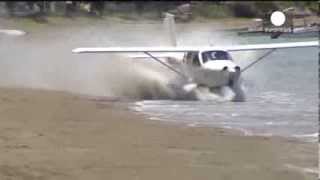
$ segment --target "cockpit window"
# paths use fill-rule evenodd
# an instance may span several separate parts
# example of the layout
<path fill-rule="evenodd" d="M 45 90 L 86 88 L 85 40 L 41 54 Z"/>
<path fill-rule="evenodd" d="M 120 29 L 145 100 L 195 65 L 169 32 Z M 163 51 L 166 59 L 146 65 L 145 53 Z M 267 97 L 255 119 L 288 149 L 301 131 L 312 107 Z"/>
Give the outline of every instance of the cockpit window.
<path fill-rule="evenodd" d="M 208 61 L 217 60 L 232 60 L 232 59 L 228 52 L 224 51 L 206 51 L 208 52 L 204 52 L 202 53 L 203 63 L 204 63 Z"/>

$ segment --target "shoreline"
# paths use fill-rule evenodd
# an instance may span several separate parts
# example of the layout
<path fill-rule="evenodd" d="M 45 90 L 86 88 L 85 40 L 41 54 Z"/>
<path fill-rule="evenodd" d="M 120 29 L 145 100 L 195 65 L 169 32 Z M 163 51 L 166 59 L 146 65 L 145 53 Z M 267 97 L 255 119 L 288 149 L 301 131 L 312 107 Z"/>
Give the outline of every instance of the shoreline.
<path fill-rule="evenodd" d="M 281 139 L 285 141 L 307 143 L 318 144 L 318 132 L 310 134 L 302 135 L 296 135 L 288 136 L 263 134 L 259 134 L 248 131 L 244 129 L 240 129 L 224 127 L 218 127 L 214 125 L 204 125 L 200 123 L 195 125 L 182 121 L 180 122 L 176 120 L 175 121 L 171 121 L 164 118 L 157 117 L 153 117 L 143 112 L 144 111 L 137 110 L 134 108 L 129 107 L 121 105 L 120 106 L 120 107 L 127 111 L 132 112 L 136 114 L 141 115 L 147 120 L 144 121 L 150 121 L 168 126 L 173 126 L 191 128 L 213 128 L 217 130 L 218 131 L 224 131 L 230 134 L 236 135 L 238 136 L 249 137 L 270 138 Z M 112 99 L 108 99 L 108 98 L 105 100 L 97 101 L 98 105 L 100 102 L 103 106 L 103 104 L 108 104 L 113 102 L 122 104 L 122 103 L 127 105 L 128 102 L 130 103 L 139 101 L 141 100 L 134 101 L 125 101 L 125 103 L 121 102 L 121 100 L 115 101 Z M 94 98 L 87 98 L 90 99 L 96 99 Z M 315 137 L 312 136 L 314 135 Z"/>
<path fill-rule="evenodd" d="M 179 128 L 212 128 L 217 130 L 218 131 L 224 131 L 228 133 L 229 134 L 246 137 L 250 137 L 269 138 L 281 139 L 285 141 L 296 142 L 318 144 L 318 139 L 314 140 L 310 140 L 308 141 L 303 138 L 301 138 L 305 136 L 300 137 L 295 135 L 291 136 L 272 135 L 256 134 L 251 132 L 247 132 L 246 130 L 231 128 L 222 127 L 218 127 L 213 125 L 209 125 L 209 126 L 198 124 L 200 125 L 191 125 L 185 122 L 173 121 L 168 121 L 168 120 L 156 117 L 152 117 L 149 115 L 139 110 L 137 110 L 131 107 L 128 107 L 128 103 L 134 103 L 141 100 L 138 99 L 134 100 L 130 99 L 126 99 L 107 97 L 99 96 L 95 96 L 79 95 L 79 97 L 89 101 L 93 101 L 94 102 L 98 105 L 104 107 L 102 106 L 107 106 L 113 103 L 118 104 L 114 106 L 121 109 L 122 110 L 130 112 L 128 113 L 133 113 L 139 116 L 143 116 L 143 121 L 148 122 L 152 122 L 157 123 L 161 125 L 168 126 L 175 126 Z M 315 133 L 316 137 L 318 137 L 318 133 Z"/>
<path fill-rule="evenodd" d="M 249 137 L 271 139 L 280 139 L 284 141 L 301 143 L 305 143 L 318 144 L 318 140 L 305 140 L 302 138 L 295 136 L 291 136 L 271 135 L 257 134 L 249 132 L 249 133 L 245 130 L 232 128 L 220 127 L 215 126 L 213 125 L 209 126 L 203 125 L 189 125 L 188 123 L 175 121 L 169 121 L 161 119 L 160 118 L 155 120 L 151 119 L 153 117 L 150 117 L 142 112 L 137 112 L 133 111 L 133 113 L 140 115 L 142 115 L 147 119 L 143 121 L 150 121 L 161 124 L 165 126 L 175 126 L 179 128 L 204 128 L 215 129 L 218 131 L 225 132 L 228 134 L 245 137 Z M 133 110 L 129 110 L 127 111 L 131 111 Z"/>
<path fill-rule="evenodd" d="M 3 26 L 9 26 L 17 28 L 30 25 L 31 26 L 39 26 L 66 25 L 67 22 L 70 26 L 73 24 L 85 24 L 89 23 L 91 24 L 104 22 L 105 23 L 109 23 L 132 24 L 140 23 L 153 24 L 162 24 L 164 19 L 150 19 L 142 17 L 138 17 L 133 19 L 129 19 L 117 16 L 107 16 L 100 18 L 95 18 L 87 16 L 82 16 L 69 18 L 62 16 L 51 16 L 47 17 L 48 23 L 39 23 L 35 21 L 29 17 L 0 17 L 0 21 Z M 176 22 L 176 24 L 203 24 L 203 23 L 216 25 L 223 26 L 223 28 L 217 28 L 217 30 L 242 30 L 252 25 L 254 18 L 232 17 L 211 18 L 197 17 L 192 20 L 188 22 Z M 317 16 L 311 16 L 306 18 L 306 22 L 315 22 L 320 23 L 320 18 Z M 294 21 L 296 26 L 302 26 L 304 23 L 303 19 L 298 19 Z"/>
<path fill-rule="evenodd" d="M 129 111 L 111 103 L 101 104 L 69 93 L 41 90 L 37 90 L 10 88 L 0 88 L 0 117 L 1 121 L 0 132 L 0 178 L 12 177 L 16 178 L 45 179 L 129 179 L 133 177 L 144 179 L 201 179 L 224 178 L 246 180 L 256 179 L 265 180 L 270 179 L 293 180 L 312 179 L 317 176 L 311 172 L 302 172 L 302 168 L 310 168 L 317 164 L 317 144 L 304 143 L 280 138 L 270 137 L 240 136 L 236 133 L 221 128 L 201 127 L 187 127 L 179 125 L 168 125 L 147 119 L 143 116 Z"/>
<path fill-rule="evenodd" d="M 55 16 L 57 17 L 48 17 L 48 23 L 38 23 L 33 20 L 34 19 L 22 17 L 8 18 L 0 17 L 0 22 L 3 26 L 1 28 L 5 29 L 16 28 L 28 28 L 26 29 L 37 27 L 50 27 L 54 25 L 61 26 L 70 25 L 68 26 L 81 25 L 91 25 L 96 23 L 100 24 L 107 23 L 133 24 L 141 23 L 148 24 L 163 24 L 163 19 L 156 20 L 144 19 L 134 20 L 130 20 L 117 17 L 92 18 L 90 17 L 78 17 L 70 18 Z M 251 24 L 252 20 L 249 18 L 239 18 L 230 17 L 226 18 L 220 18 L 214 19 L 198 18 L 192 21 L 186 23 L 182 23 L 176 22 L 176 24 L 186 25 L 191 24 L 210 24 L 215 25 L 214 27 L 218 30 L 234 30 L 246 28 L 247 26 Z M 223 28 L 215 27 L 222 24 Z"/>

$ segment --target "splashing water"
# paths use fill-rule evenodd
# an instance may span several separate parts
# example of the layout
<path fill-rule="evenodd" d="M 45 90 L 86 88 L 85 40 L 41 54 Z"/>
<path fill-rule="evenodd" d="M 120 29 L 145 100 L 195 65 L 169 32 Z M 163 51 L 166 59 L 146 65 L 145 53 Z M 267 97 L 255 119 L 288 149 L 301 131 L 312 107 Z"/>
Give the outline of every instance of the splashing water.
<path fill-rule="evenodd" d="M 183 99 L 194 98 L 202 100 L 211 99 L 222 99 L 216 94 L 209 93 L 205 90 L 199 89 L 191 95 L 183 92 L 178 88 L 172 88 L 168 85 L 174 83 L 177 79 L 176 75 L 172 72 L 153 61 L 143 60 L 134 61 L 124 56 L 105 54 L 72 54 L 71 50 L 76 47 L 87 46 L 148 46 L 151 41 L 153 46 L 166 44 L 167 36 L 155 36 L 163 31 L 162 23 L 156 24 L 116 24 L 106 27 L 108 24 L 99 23 L 94 26 L 87 26 L 53 27 L 50 29 L 34 29 L 28 35 L 15 38 L 2 36 L 0 44 L 1 62 L 0 70 L 1 74 L 0 81 L 0 86 L 12 86 L 38 88 L 67 91 L 71 92 L 96 96 L 107 96 L 144 99 Z M 199 40 L 198 36 L 188 36 L 188 28 L 179 27 L 184 31 L 179 38 L 182 43 L 188 45 L 185 41 Z M 203 28 L 200 34 L 210 36 L 210 29 Z M 200 31 L 195 31 L 190 27 L 189 32 L 195 35 Z M 203 42 L 204 46 L 208 42 Z"/>

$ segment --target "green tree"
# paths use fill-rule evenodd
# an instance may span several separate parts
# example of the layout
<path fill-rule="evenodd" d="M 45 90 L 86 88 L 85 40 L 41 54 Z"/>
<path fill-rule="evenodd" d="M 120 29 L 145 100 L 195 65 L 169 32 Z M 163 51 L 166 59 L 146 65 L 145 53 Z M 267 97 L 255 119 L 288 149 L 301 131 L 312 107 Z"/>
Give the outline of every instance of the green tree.
<path fill-rule="evenodd" d="M 8 15 L 11 17 L 12 16 L 14 16 L 14 12 L 13 14 L 15 2 L 11 1 L 6 1 L 5 3 L 7 11 L 8 11 Z"/>

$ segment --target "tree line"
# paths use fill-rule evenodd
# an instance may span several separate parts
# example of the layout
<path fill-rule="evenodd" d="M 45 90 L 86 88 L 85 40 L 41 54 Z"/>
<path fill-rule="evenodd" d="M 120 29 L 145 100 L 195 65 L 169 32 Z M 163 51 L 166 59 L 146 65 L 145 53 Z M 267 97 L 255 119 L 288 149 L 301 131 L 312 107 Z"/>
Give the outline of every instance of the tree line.
<path fill-rule="evenodd" d="M 109 16 L 116 12 L 126 14 L 129 16 L 134 13 L 138 15 L 147 14 L 145 13 L 153 14 L 155 17 L 160 18 L 162 13 L 165 12 L 171 11 L 184 4 L 190 4 L 191 10 L 193 16 L 200 16 L 209 18 L 222 17 L 259 17 L 264 16 L 264 14 L 270 11 L 292 6 L 317 12 L 319 11 L 319 3 L 315 1 L 301 1 L 297 2 L 293 1 L 271 1 L 267 2 L 259 1 L 254 2 L 220 1 L 19 1 L 21 2 L 13 1 L 5 1 L 4 3 L 8 13 L 7 13 L 9 17 L 22 16 L 28 16 L 43 20 L 47 16 L 60 14 L 67 17 L 71 17 L 82 14 L 98 17 Z"/>

